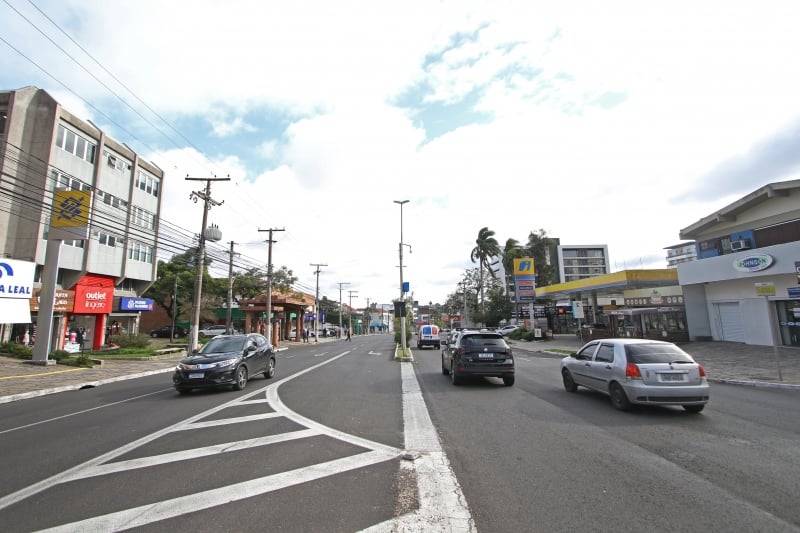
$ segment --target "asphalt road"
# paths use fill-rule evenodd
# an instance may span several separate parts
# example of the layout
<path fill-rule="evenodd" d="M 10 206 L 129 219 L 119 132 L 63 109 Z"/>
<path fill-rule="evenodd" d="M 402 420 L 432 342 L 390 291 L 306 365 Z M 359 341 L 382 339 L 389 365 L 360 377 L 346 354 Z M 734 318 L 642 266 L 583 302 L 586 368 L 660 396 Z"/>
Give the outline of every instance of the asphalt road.
<path fill-rule="evenodd" d="M 572 395 L 561 388 L 556 357 L 518 353 L 516 385 L 505 388 L 498 379 L 476 379 L 456 388 L 441 374 L 439 350 L 415 350 L 416 364 L 395 363 L 391 336 L 381 335 L 292 347 L 279 353 L 277 375 L 271 381 L 255 376 L 243 392 L 203 392 L 184 397 L 172 390 L 169 373 L 0 405 L 0 520 L 4 531 L 58 530 L 217 531 L 554 531 L 800 531 L 800 510 L 795 503 L 800 472 L 800 391 L 712 385 L 712 400 L 704 412 L 695 415 L 673 408 L 646 408 L 627 413 L 615 411 L 604 396 L 584 390 Z"/>

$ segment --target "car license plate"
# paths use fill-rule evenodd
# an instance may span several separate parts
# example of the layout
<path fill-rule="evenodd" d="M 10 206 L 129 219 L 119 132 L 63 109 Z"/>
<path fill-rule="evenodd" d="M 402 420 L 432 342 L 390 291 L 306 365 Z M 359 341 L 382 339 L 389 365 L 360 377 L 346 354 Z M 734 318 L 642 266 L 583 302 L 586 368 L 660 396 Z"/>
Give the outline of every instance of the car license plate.
<path fill-rule="evenodd" d="M 478 355 L 479 359 L 492 359 L 494 358 L 494 354 L 492 353 L 479 353 Z"/>
<path fill-rule="evenodd" d="M 682 382 L 686 381 L 686 374 L 682 373 L 661 373 L 659 375 L 661 382 Z"/>
<path fill-rule="evenodd" d="M 204 373 L 200 372 L 202 373 L 190 373 L 188 377 L 190 378 L 188 379 L 201 379 L 204 377 Z"/>

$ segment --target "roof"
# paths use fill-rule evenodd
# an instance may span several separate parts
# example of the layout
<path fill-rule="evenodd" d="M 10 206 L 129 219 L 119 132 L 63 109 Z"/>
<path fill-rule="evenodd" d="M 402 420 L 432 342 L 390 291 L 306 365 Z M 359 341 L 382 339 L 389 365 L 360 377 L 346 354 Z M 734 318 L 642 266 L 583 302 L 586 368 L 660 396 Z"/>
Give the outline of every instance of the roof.
<path fill-rule="evenodd" d="M 800 179 L 770 183 L 745 196 L 710 215 L 681 230 L 679 234 L 681 239 L 696 240 L 697 236 L 717 224 L 736 220 L 736 216 L 772 198 L 779 197 L 788 197 L 791 190 L 800 190 Z"/>
<path fill-rule="evenodd" d="M 677 269 L 644 269 L 642 270 L 626 270 L 604 275 L 594 276 L 574 281 L 546 286 L 536 288 L 536 298 L 557 299 L 570 298 L 579 294 L 592 293 L 599 295 L 616 295 L 625 290 L 678 285 Z"/>

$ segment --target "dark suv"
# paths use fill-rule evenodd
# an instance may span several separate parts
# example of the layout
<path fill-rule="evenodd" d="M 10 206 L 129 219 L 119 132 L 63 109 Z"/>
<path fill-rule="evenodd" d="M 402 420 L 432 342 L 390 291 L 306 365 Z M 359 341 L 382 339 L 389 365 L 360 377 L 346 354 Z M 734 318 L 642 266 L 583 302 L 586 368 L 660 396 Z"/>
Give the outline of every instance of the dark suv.
<path fill-rule="evenodd" d="M 464 331 L 456 337 L 452 344 L 442 341 L 445 347 L 442 353 L 442 373 L 450 376 L 453 384 L 457 385 L 461 383 L 463 377 L 470 376 L 496 377 L 502 378 L 505 386 L 512 386 L 515 381 L 515 367 L 512 350 L 500 334 L 493 332 Z"/>

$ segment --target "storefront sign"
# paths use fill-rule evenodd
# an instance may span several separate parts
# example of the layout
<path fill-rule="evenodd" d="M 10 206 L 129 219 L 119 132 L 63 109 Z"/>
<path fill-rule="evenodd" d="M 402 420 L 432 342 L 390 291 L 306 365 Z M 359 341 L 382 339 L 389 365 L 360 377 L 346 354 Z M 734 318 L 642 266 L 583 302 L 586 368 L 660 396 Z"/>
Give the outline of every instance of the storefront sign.
<path fill-rule="evenodd" d="M 154 299 L 128 297 L 121 297 L 119 304 L 119 311 L 152 311 L 154 306 Z"/>
<path fill-rule="evenodd" d="M 36 263 L 3 258 L 0 262 L 0 323 L 29 323 L 31 319 L 27 300 L 31 298 Z"/>
<path fill-rule="evenodd" d="M 83 313 L 90 314 L 108 314 L 112 312 L 112 308 L 114 289 L 112 288 L 82 286 L 76 286 L 74 306 L 73 312 L 77 314 Z"/>
<path fill-rule="evenodd" d="M 734 260 L 733 265 L 736 270 L 742 272 L 754 272 L 764 270 L 770 267 L 774 263 L 774 258 L 767 254 L 757 254 L 744 257 L 743 258 Z"/>
<path fill-rule="evenodd" d="M 787 290 L 787 294 L 789 298 L 800 298 L 800 287 L 795 287 L 793 288 L 788 288 Z"/>
<path fill-rule="evenodd" d="M 56 289 L 53 311 L 59 313 L 72 312 L 74 304 L 74 291 L 62 290 Z M 30 311 L 35 312 L 39 312 L 40 300 L 40 295 L 41 289 L 34 289 L 33 296 L 30 301 Z"/>
<path fill-rule="evenodd" d="M 756 294 L 760 296 L 776 296 L 776 291 L 775 284 L 770 282 L 765 282 L 761 283 L 754 283 Z"/>

